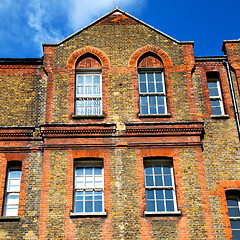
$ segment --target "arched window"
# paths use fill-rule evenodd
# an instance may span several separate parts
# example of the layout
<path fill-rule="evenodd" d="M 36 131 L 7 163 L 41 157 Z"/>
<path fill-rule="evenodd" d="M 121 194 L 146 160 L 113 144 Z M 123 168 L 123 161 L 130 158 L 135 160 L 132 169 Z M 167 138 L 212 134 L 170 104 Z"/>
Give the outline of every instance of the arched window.
<path fill-rule="evenodd" d="M 76 67 L 76 81 L 75 104 L 75 115 L 87 116 L 91 116 L 102 115 L 102 84 L 101 65 L 100 60 L 92 54 L 88 53 L 80 57 L 77 62 Z"/>
<path fill-rule="evenodd" d="M 139 91 L 140 103 L 140 114 L 143 115 L 167 114 L 166 96 L 164 78 L 163 69 L 163 65 L 161 60 L 158 56 L 150 52 L 145 54 L 139 59 L 138 66 Z"/>
<path fill-rule="evenodd" d="M 230 220 L 233 237 L 233 239 L 240 239 L 240 192 L 238 191 L 237 191 L 230 190 L 226 192 L 226 196 L 228 209 L 229 218 Z"/>

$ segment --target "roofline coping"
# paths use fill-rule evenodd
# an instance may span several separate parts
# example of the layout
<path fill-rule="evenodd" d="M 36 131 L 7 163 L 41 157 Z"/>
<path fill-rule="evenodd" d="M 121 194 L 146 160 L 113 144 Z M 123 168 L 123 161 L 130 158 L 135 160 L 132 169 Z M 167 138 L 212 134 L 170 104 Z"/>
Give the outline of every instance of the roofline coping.
<path fill-rule="evenodd" d="M 198 62 L 217 61 L 222 61 L 227 60 L 227 55 L 223 55 L 225 56 L 195 56 L 195 61 Z"/>
<path fill-rule="evenodd" d="M 133 16 L 122 10 L 117 7 L 116 8 L 89 24 L 71 35 L 64 39 L 58 43 L 43 43 L 42 46 L 57 46 L 62 44 L 76 35 L 88 28 L 100 21 L 106 17 L 116 12 L 119 12 L 131 18 L 140 23 L 157 32 L 163 35 L 173 41 L 179 44 L 193 44 L 194 46 L 194 41 L 179 41 L 173 38 L 157 29 L 146 23 Z"/>
<path fill-rule="evenodd" d="M 17 64 L 26 65 L 42 65 L 43 63 L 43 58 L 0 58 L 0 65 L 12 65 L 10 64 L 19 65 Z"/>
<path fill-rule="evenodd" d="M 224 51 L 225 45 L 224 47 L 225 43 L 239 43 L 240 41 L 240 37 L 239 39 L 231 40 L 224 40 L 222 45 L 222 49 L 220 50 Z"/>

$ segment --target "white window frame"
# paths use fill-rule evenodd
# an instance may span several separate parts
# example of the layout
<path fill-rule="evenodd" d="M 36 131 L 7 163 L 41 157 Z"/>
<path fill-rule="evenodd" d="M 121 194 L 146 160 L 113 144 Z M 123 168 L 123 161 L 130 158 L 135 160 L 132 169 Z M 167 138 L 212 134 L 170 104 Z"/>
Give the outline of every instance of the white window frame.
<path fill-rule="evenodd" d="M 77 161 L 75 162 L 74 173 L 74 204 L 73 214 L 80 215 L 105 215 L 104 202 L 104 174 L 103 161 L 99 160 L 91 160 L 87 161 Z M 99 168 L 100 166 L 102 170 L 102 174 L 101 176 L 102 178 L 102 182 L 101 187 L 94 187 L 96 186 L 89 187 L 83 186 L 85 187 L 76 187 L 76 179 L 77 181 L 76 173 L 76 169 L 79 168 L 84 168 L 84 174 L 81 176 L 85 178 L 89 175 L 85 175 L 85 168 L 88 168 L 86 167 L 95 168 L 93 167 Z M 93 192 L 93 201 L 92 199 L 93 205 L 93 211 L 91 212 L 86 211 L 85 206 L 86 201 L 85 198 L 83 198 L 83 212 L 76 212 L 75 208 L 76 206 L 75 192 L 83 192 L 84 197 L 86 192 Z M 94 206 L 94 192 L 101 192 L 102 194 L 102 211 L 95 211 Z M 94 180 L 96 175 L 93 174 L 93 182 Z"/>
<path fill-rule="evenodd" d="M 220 84 L 219 79 L 216 75 L 216 77 L 209 76 L 209 78 L 207 75 L 207 83 L 214 82 L 218 83 L 217 84 L 218 95 L 216 96 L 212 96 L 210 95 L 210 91 L 209 91 L 210 103 L 210 105 L 212 100 L 213 101 L 219 102 L 220 107 L 221 111 L 221 114 L 217 114 L 220 115 L 224 115 L 224 109 L 222 96 Z M 211 110 L 212 110 L 212 106 L 211 105 Z M 209 86 L 208 89 L 209 90 Z M 214 113 L 213 115 L 215 115 Z"/>
<path fill-rule="evenodd" d="M 155 67 L 157 68 L 139 67 L 138 70 L 138 75 L 139 93 L 139 97 L 140 115 L 158 115 L 167 114 L 167 105 L 166 98 L 165 81 L 163 72 L 163 68 Z M 141 92 L 140 87 L 140 74 L 144 74 L 145 72 L 146 78 L 147 79 L 148 79 L 147 76 L 148 73 L 153 73 L 154 77 L 154 80 L 155 92 L 152 93 L 148 91 L 148 85 L 146 82 L 146 89 L 147 89 L 146 93 Z M 156 114 L 151 114 L 150 111 L 150 103 L 149 98 L 150 96 L 154 96 L 155 97 L 159 96 L 163 97 L 164 101 L 164 113 L 159 113 L 158 110 L 158 106 L 160 105 L 156 105 Z M 161 74 L 163 88 L 163 92 L 157 92 L 156 83 L 156 79 L 155 74 L 156 74 L 159 73 Z M 141 110 L 141 97 L 147 97 L 148 105 L 148 113 L 146 114 L 142 113 Z"/>
<path fill-rule="evenodd" d="M 154 195 L 155 211 L 149 211 L 146 209 L 145 213 L 146 215 L 157 214 L 179 214 L 181 213 L 177 208 L 176 191 L 175 187 L 174 174 L 172 162 L 171 160 L 157 159 L 148 159 L 144 160 L 144 174 L 145 186 L 145 190 L 154 190 Z M 173 198 L 173 204 L 174 210 L 172 211 L 167 211 L 166 202 L 166 197 L 164 191 L 163 192 L 163 199 L 161 199 L 164 203 L 164 207 L 165 211 L 157 211 L 157 201 L 158 201 L 155 190 L 172 190 Z M 163 184 L 164 182 L 164 176 L 162 166 L 169 166 L 170 168 L 172 182 L 172 186 L 165 186 L 165 184 L 162 185 L 164 186 L 156 186 L 155 181 L 155 176 L 158 174 L 155 174 L 154 169 L 155 166 L 161 167 L 162 178 Z M 146 176 L 147 177 L 148 176 L 145 172 L 145 168 L 151 166 L 153 167 L 153 186 L 147 186 Z M 146 205 L 147 203 L 147 195 L 146 197 Z"/>
<path fill-rule="evenodd" d="M 5 189 L 5 197 L 4 202 L 3 215 L 6 216 L 18 216 L 19 201 L 20 193 L 21 181 L 21 177 L 22 173 L 21 168 L 20 166 L 10 166 L 12 167 L 8 167 L 7 171 L 7 175 Z M 13 190 L 9 189 L 10 180 L 10 172 L 15 171 L 20 171 L 20 178 L 14 179 L 16 178 L 11 178 L 14 180 L 19 180 L 19 189 L 15 190 Z M 11 195 L 18 195 L 17 203 L 13 204 L 9 204 L 8 201 L 8 196 L 10 196 Z M 15 214 L 8 214 L 7 212 L 8 206 L 13 206 L 17 207 L 17 213 Z"/>
<path fill-rule="evenodd" d="M 95 116 L 102 115 L 102 77 L 101 68 L 95 68 L 97 69 L 92 68 L 88 69 L 89 68 L 78 69 L 80 68 L 76 69 L 75 92 L 75 111 L 76 115 L 85 116 Z M 92 94 L 85 94 L 86 87 L 85 83 L 86 85 L 85 79 L 86 81 L 86 76 L 95 76 L 93 75 L 97 76 L 96 75 L 100 77 L 100 93 L 98 94 Z M 83 76 L 84 80 L 83 88 L 84 92 L 83 94 L 78 94 L 77 90 L 78 86 L 77 83 L 77 79 L 79 76 Z M 100 102 L 100 107 L 99 105 L 100 110 L 99 113 L 95 114 L 93 114 L 93 109 L 94 109 L 93 102 L 95 100 L 99 100 Z M 87 101 L 92 101 L 92 107 L 91 105 L 92 113 L 92 114 L 86 114 L 85 110 L 87 106 L 85 105 Z M 79 114 L 78 111 L 78 104 L 77 104 L 79 100 L 83 100 L 84 104 L 84 106 L 82 107 L 84 110 L 84 114 Z"/>

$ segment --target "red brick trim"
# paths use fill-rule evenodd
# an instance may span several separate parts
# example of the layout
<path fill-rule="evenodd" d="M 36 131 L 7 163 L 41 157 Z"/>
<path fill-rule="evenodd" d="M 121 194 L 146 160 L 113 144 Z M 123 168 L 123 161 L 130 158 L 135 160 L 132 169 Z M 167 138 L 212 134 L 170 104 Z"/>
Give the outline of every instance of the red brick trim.
<path fill-rule="evenodd" d="M 240 181 L 234 180 L 227 180 L 223 181 L 219 181 L 217 182 L 218 186 L 218 191 L 215 193 L 214 191 L 213 194 L 217 194 L 219 197 L 219 202 L 221 207 L 223 226 L 224 226 L 225 238 L 226 239 L 232 239 L 232 233 L 230 225 L 230 220 L 229 220 L 227 204 L 226 197 L 226 191 L 229 190 L 240 190 Z"/>
<path fill-rule="evenodd" d="M 166 52 L 161 49 L 151 45 L 147 45 L 143 47 L 136 50 L 131 56 L 129 60 L 129 67 L 137 67 L 137 64 L 140 57 L 145 53 L 150 52 L 154 53 L 159 56 L 162 60 L 163 62 L 163 66 L 165 67 L 169 67 L 173 65 L 170 57 Z"/>
<path fill-rule="evenodd" d="M 91 53 L 97 57 L 98 57 L 101 62 L 102 67 L 108 67 L 110 66 L 110 62 L 109 59 L 105 53 L 98 49 L 94 47 L 88 46 L 87 46 L 73 52 L 70 56 L 67 61 L 67 66 L 65 67 L 75 69 L 76 63 L 76 62 L 83 54 L 87 53 Z"/>

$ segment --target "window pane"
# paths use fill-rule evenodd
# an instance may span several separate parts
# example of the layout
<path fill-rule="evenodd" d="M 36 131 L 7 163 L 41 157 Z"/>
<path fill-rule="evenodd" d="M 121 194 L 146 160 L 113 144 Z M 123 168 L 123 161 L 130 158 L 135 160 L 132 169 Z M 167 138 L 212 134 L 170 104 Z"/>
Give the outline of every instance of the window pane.
<path fill-rule="evenodd" d="M 146 190 L 146 198 L 147 200 L 154 199 L 154 190 Z"/>
<path fill-rule="evenodd" d="M 98 167 L 95 167 L 94 170 L 94 175 L 102 175 L 102 168 Z"/>
<path fill-rule="evenodd" d="M 160 212 L 165 211 L 164 206 L 164 201 L 157 201 L 157 211 L 162 211 Z"/>
<path fill-rule="evenodd" d="M 238 206 L 238 201 L 236 200 L 227 200 L 227 204 L 228 208 L 230 206 Z"/>
<path fill-rule="evenodd" d="M 93 202 L 91 201 L 86 201 L 85 204 L 85 212 L 93 212 Z"/>
<path fill-rule="evenodd" d="M 94 212 L 102 212 L 102 201 L 95 201 L 94 204 Z"/>
<path fill-rule="evenodd" d="M 159 174 L 157 175 L 162 174 L 162 172 L 161 167 L 154 167 L 154 172 L 155 176 L 157 174 Z"/>
<path fill-rule="evenodd" d="M 146 107 L 141 107 L 140 109 L 140 113 L 143 114 L 148 114 L 148 107 L 144 106 Z"/>
<path fill-rule="evenodd" d="M 86 86 L 92 86 L 92 75 L 86 75 L 85 78 L 85 82 Z"/>
<path fill-rule="evenodd" d="M 239 240 L 240 238 L 240 231 L 238 230 L 232 230 L 233 238 L 233 240 Z"/>
<path fill-rule="evenodd" d="M 170 174 L 171 176 L 171 167 L 169 166 L 163 166 L 163 174 Z"/>
<path fill-rule="evenodd" d="M 86 167 L 85 170 L 85 175 L 93 175 L 93 167 Z"/>
<path fill-rule="evenodd" d="M 21 180 L 20 179 L 18 180 L 14 180 L 16 179 L 12 180 L 10 178 L 9 182 L 8 191 L 14 191 L 19 192 L 20 190 L 20 184 Z"/>
<path fill-rule="evenodd" d="M 140 83 L 143 83 L 141 82 L 146 83 L 146 80 L 145 73 L 140 73 L 139 75 L 139 79 Z"/>
<path fill-rule="evenodd" d="M 152 175 L 153 173 L 153 168 L 151 167 L 145 167 L 145 174 L 148 175 Z"/>
<path fill-rule="evenodd" d="M 100 200 L 98 201 L 102 200 L 102 192 L 94 192 L 94 200 Z"/>
<path fill-rule="evenodd" d="M 148 201 L 147 199 L 147 211 L 155 211 L 155 201 Z"/>
<path fill-rule="evenodd" d="M 95 85 L 99 85 L 100 87 L 100 75 L 93 75 L 93 84 Z"/>
<path fill-rule="evenodd" d="M 160 105 L 164 106 L 165 104 L 165 100 L 164 102 L 165 97 L 163 96 L 158 96 L 157 99 L 157 104 Z"/>
<path fill-rule="evenodd" d="M 155 76 L 156 82 L 162 82 L 162 73 L 156 73 Z"/>
<path fill-rule="evenodd" d="M 154 186 L 153 181 L 153 176 L 146 176 L 146 186 Z"/>
<path fill-rule="evenodd" d="M 156 106 L 150 106 L 150 114 L 157 114 Z"/>
<path fill-rule="evenodd" d="M 237 207 L 231 207 L 233 208 L 228 208 L 228 212 L 230 217 L 239 217 L 240 216 L 239 213 L 239 208 Z"/>
<path fill-rule="evenodd" d="M 163 192 L 163 190 L 155 190 L 156 192 L 156 198 L 157 200 L 164 199 Z"/>
<path fill-rule="evenodd" d="M 162 176 L 156 176 L 155 179 L 155 186 L 163 186 Z"/>
<path fill-rule="evenodd" d="M 18 216 L 18 206 L 7 206 L 6 209 L 6 214 L 4 215 L 9 216 Z"/>
<path fill-rule="evenodd" d="M 19 201 L 19 194 L 8 194 L 7 197 L 7 205 L 12 205 L 13 204 L 18 205 Z"/>
<path fill-rule="evenodd" d="M 75 192 L 75 200 L 78 201 L 83 201 L 83 192 Z"/>
<path fill-rule="evenodd" d="M 149 99 L 149 105 L 157 106 L 156 105 L 156 97 L 154 96 L 150 96 Z"/>
<path fill-rule="evenodd" d="M 172 186 L 172 181 L 171 176 L 165 175 L 164 178 L 164 185 L 167 186 Z"/>
<path fill-rule="evenodd" d="M 173 199 L 173 194 L 172 190 L 165 190 L 165 198 L 168 199 Z"/>
<path fill-rule="evenodd" d="M 174 211 L 174 205 L 173 201 L 166 201 L 166 211 Z"/>
<path fill-rule="evenodd" d="M 75 172 L 75 176 L 83 176 L 83 170 L 85 169 L 81 168 L 76 168 Z"/>
<path fill-rule="evenodd" d="M 147 93 L 147 90 L 146 83 L 140 83 L 140 92 L 143 93 Z"/>
<path fill-rule="evenodd" d="M 21 171 L 19 170 L 10 170 L 9 173 L 9 178 L 13 179 L 13 178 L 17 179 L 16 178 L 18 179 L 21 178 Z"/>
<path fill-rule="evenodd" d="M 218 89 L 216 88 L 210 88 L 209 90 L 209 94 L 211 97 L 215 96 L 219 96 Z"/>
<path fill-rule="evenodd" d="M 163 91 L 163 86 L 162 82 L 157 82 L 156 85 L 157 91 L 155 92 L 162 93 Z"/>
<path fill-rule="evenodd" d="M 84 77 L 79 75 L 78 75 L 76 79 L 76 85 L 79 86 L 81 85 L 82 87 L 84 84 Z"/>
<path fill-rule="evenodd" d="M 240 229 L 240 221 L 230 221 L 231 225 L 231 228 L 234 229 Z"/>
<path fill-rule="evenodd" d="M 208 88 L 217 88 L 218 86 L 217 85 L 217 81 L 210 82 L 209 80 L 208 84 Z"/>
<path fill-rule="evenodd" d="M 87 192 L 89 191 L 85 192 L 85 200 L 88 201 L 92 201 L 93 199 L 93 192 L 91 191 Z"/>
<path fill-rule="evenodd" d="M 163 106 L 159 107 L 158 108 L 158 114 L 165 114 L 165 107 L 161 107 Z"/>
<path fill-rule="evenodd" d="M 151 83 L 148 83 L 148 93 L 152 93 L 155 92 L 155 87 L 153 82 L 149 82 Z"/>

